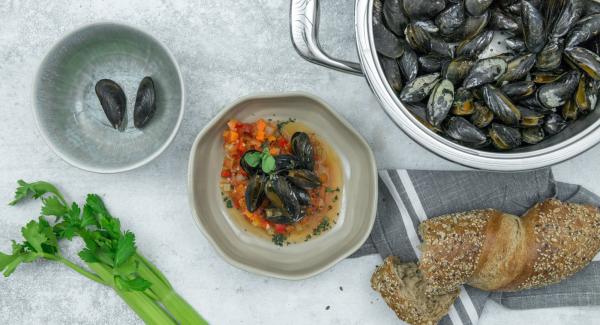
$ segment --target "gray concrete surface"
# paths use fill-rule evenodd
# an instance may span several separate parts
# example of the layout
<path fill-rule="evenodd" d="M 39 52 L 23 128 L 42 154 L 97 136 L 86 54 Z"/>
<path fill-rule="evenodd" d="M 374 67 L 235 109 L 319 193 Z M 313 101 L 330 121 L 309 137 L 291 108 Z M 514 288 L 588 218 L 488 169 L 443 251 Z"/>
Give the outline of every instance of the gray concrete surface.
<path fill-rule="evenodd" d="M 80 200 L 91 191 L 103 194 L 109 207 L 137 235 L 139 248 L 168 275 L 177 290 L 214 324 L 391 324 L 400 323 L 369 285 L 369 277 L 381 258 L 376 256 L 344 261 L 325 273 L 306 281 L 290 282 L 261 277 L 236 269 L 222 260 L 196 228 L 190 216 L 186 194 L 186 164 L 192 141 L 205 124 L 224 106 L 240 96 L 262 91 L 302 90 L 318 95 L 328 102 L 352 124 L 370 143 L 381 168 L 455 169 L 460 167 L 432 155 L 409 139 L 387 118 L 362 78 L 337 73 L 305 62 L 293 52 L 288 35 L 288 0 L 223 1 L 189 0 L 67 1 L 2 0 L 0 4 L 0 113 L 0 202 L 9 202 L 17 179 L 45 179 L 59 184 L 71 199 Z M 52 153 L 40 137 L 33 120 L 31 91 L 34 74 L 40 61 L 49 49 L 61 36 L 79 26 L 102 20 L 120 21 L 142 28 L 162 41 L 172 50 L 182 69 L 187 92 L 186 113 L 180 133 L 167 151 L 154 162 L 136 171 L 115 175 L 102 175 L 85 172 L 69 166 Z M 112 292 L 58 265 L 41 262 L 23 266 L 9 279 L 0 279 L 0 324 L 132 324 L 141 322 Z M 589 324 L 600 318 L 600 307 L 521 311 L 511 311 L 489 302 L 479 324 Z M 322 0 L 322 37 L 324 47 L 335 54 L 350 59 L 355 58 L 353 31 L 353 0 Z M 554 169 L 558 179 L 583 184 L 600 193 L 599 147 Z M 38 212 L 37 203 L 11 208 L 0 203 L 0 251 L 10 249 L 10 239 L 20 238 L 20 227 Z M 66 247 L 73 253 L 77 244 Z"/>

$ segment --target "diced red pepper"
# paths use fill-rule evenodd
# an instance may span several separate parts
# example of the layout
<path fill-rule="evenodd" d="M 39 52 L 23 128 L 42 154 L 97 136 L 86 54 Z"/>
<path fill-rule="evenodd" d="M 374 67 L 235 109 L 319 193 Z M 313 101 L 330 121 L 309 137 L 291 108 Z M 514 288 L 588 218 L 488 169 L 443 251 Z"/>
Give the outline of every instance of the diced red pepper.
<path fill-rule="evenodd" d="M 231 170 L 225 169 L 221 171 L 221 177 L 227 178 L 232 176 Z"/>
<path fill-rule="evenodd" d="M 283 149 L 287 147 L 288 143 L 288 141 L 284 138 L 280 138 L 278 141 L 278 143 L 279 147 Z"/>
<path fill-rule="evenodd" d="M 275 224 L 275 232 L 280 233 L 278 234 L 282 234 L 286 232 L 286 226 L 282 224 Z"/>

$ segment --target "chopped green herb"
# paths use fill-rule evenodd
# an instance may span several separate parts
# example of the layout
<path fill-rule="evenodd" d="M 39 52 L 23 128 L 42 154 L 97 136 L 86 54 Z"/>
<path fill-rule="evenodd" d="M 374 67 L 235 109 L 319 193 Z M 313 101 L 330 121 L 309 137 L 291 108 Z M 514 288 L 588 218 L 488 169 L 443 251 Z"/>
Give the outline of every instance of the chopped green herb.
<path fill-rule="evenodd" d="M 321 234 L 321 233 L 330 229 L 331 225 L 330 225 L 328 217 L 324 217 L 320 224 L 314 229 L 312 234 L 315 236 L 317 236 Z"/>
<path fill-rule="evenodd" d="M 305 239 L 304 241 L 306 242 L 312 238 L 311 234 L 308 234 Z"/>
<path fill-rule="evenodd" d="M 326 188 L 326 192 L 330 193 L 333 192 L 338 192 L 340 191 L 339 187 L 336 187 L 335 189 L 328 187 Z"/>
<path fill-rule="evenodd" d="M 286 241 L 287 237 L 282 234 L 276 234 L 272 236 L 272 241 L 275 245 L 282 246 L 284 245 L 282 244 Z"/>
<path fill-rule="evenodd" d="M 233 205 L 231 200 L 227 200 L 226 203 L 226 207 L 230 209 L 233 208 Z"/>
<path fill-rule="evenodd" d="M 279 133 L 281 133 L 283 128 L 287 125 L 287 124 L 292 123 L 296 121 L 296 119 L 292 118 L 288 119 L 288 120 L 277 123 L 277 128 Z"/>

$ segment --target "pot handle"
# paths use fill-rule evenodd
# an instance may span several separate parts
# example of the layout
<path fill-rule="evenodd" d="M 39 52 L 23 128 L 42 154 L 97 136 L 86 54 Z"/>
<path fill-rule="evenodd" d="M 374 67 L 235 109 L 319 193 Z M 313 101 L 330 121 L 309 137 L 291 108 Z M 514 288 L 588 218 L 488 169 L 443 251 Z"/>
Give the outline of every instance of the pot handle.
<path fill-rule="evenodd" d="M 291 38 L 295 49 L 299 55 L 308 61 L 317 64 L 336 70 L 357 75 L 362 75 L 362 70 L 360 64 L 343 60 L 333 58 L 328 55 L 321 49 L 318 38 L 319 12 L 319 0 L 291 0 L 290 19 Z"/>

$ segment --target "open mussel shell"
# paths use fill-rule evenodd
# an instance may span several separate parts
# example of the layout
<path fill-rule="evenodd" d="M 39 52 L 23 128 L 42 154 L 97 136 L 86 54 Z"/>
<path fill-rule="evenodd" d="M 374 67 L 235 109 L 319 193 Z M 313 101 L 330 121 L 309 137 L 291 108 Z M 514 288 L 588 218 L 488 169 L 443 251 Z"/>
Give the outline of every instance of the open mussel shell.
<path fill-rule="evenodd" d="M 544 119 L 545 115 L 539 112 L 523 107 L 518 107 L 521 113 L 521 117 L 520 126 L 526 128 L 541 126 L 544 122 Z"/>
<path fill-rule="evenodd" d="M 567 101 L 563 107 L 561 111 L 561 116 L 566 120 L 576 120 L 579 114 L 579 109 L 576 104 L 574 99 L 570 99 L 572 100 Z"/>
<path fill-rule="evenodd" d="M 260 168 L 260 164 L 254 167 L 250 166 L 247 162 L 245 158 L 253 154 L 260 153 L 259 151 L 255 150 L 248 150 L 241 156 L 240 161 L 240 166 L 244 171 L 247 175 L 253 175 L 259 172 Z"/>
<path fill-rule="evenodd" d="M 126 97 L 121 87 L 114 81 L 107 79 L 102 79 L 97 82 L 95 86 L 95 91 L 99 100 L 103 110 L 113 128 L 121 130 L 125 127 L 124 123 L 126 116 Z"/>
<path fill-rule="evenodd" d="M 468 90 L 463 88 L 459 88 L 456 92 L 454 97 L 454 101 L 452 104 L 451 114 L 459 116 L 467 116 L 473 114 L 475 109 L 474 106 L 474 98 L 472 92 Z"/>
<path fill-rule="evenodd" d="M 278 221 L 278 223 L 291 223 L 296 222 L 303 218 L 306 212 L 302 207 L 295 191 L 295 187 L 282 176 L 272 175 L 266 183 L 264 190 L 266 196 L 274 207 L 285 210 L 290 222 L 283 222 L 283 220 Z"/>
<path fill-rule="evenodd" d="M 456 55 L 460 57 L 462 56 L 471 57 L 475 57 L 479 55 L 491 42 L 494 36 L 494 31 L 485 31 L 472 39 L 461 42 L 458 46 L 456 50 Z"/>
<path fill-rule="evenodd" d="M 580 73 L 576 71 L 571 71 L 566 73 L 557 81 L 553 83 L 544 85 L 539 88 L 536 96 L 539 102 L 546 108 L 557 108 L 562 106 L 569 100 L 576 90 L 579 83 Z"/>
<path fill-rule="evenodd" d="M 536 88 L 536 84 L 532 81 L 518 81 L 520 82 L 507 83 L 501 87 L 502 92 L 507 96 L 512 99 L 519 99 L 527 97 L 535 93 Z"/>
<path fill-rule="evenodd" d="M 412 19 L 419 18 L 429 18 L 433 17 L 442 11 L 446 6 L 446 0 L 422 0 L 416 1 L 408 0 L 403 2 L 404 12 Z"/>
<path fill-rule="evenodd" d="M 460 143 L 468 146 L 477 148 L 483 146 L 487 144 L 488 140 L 485 134 L 482 130 L 478 128 L 462 117 L 452 116 L 444 123 L 444 130 L 446 135 L 452 139 Z"/>
<path fill-rule="evenodd" d="M 383 16 L 386 24 L 390 30 L 394 33 L 399 36 L 403 36 L 403 31 L 406 26 L 410 21 L 403 11 L 403 0 L 386 0 L 383 5 Z"/>
<path fill-rule="evenodd" d="M 437 84 L 440 80 L 440 73 L 434 73 L 432 74 L 426 75 L 418 77 L 410 82 L 404 87 L 400 93 L 399 97 L 403 102 L 414 103 L 419 102 L 427 98 L 433 89 Z"/>
<path fill-rule="evenodd" d="M 587 113 L 595 109 L 596 105 L 598 101 L 598 92 L 600 87 L 600 82 L 594 80 L 590 78 L 581 78 L 579 82 L 577 90 L 576 90 L 573 102 L 576 106 L 577 110 L 583 113 Z M 568 114 L 568 117 L 574 119 L 572 114 Z M 563 113 L 563 117 L 567 118 Z"/>
<path fill-rule="evenodd" d="M 552 40 L 546 44 L 542 50 L 542 51 L 537 54 L 536 68 L 541 71 L 551 71 L 556 69 L 561 66 L 563 50 L 561 42 L 558 40 Z"/>
<path fill-rule="evenodd" d="M 557 71 L 545 72 L 535 71 L 531 74 L 532 80 L 533 82 L 537 84 L 547 84 L 555 82 L 565 73 L 562 71 Z"/>
<path fill-rule="evenodd" d="M 489 135 L 493 145 L 498 149 L 503 151 L 513 149 L 518 147 L 522 144 L 522 140 L 521 133 L 519 129 L 500 124 L 493 123 L 489 131 Z"/>
<path fill-rule="evenodd" d="M 246 207 L 248 211 L 253 212 L 257 210 L 263 202 L 265 195 L 265 189 L 268 177 L 264 174 L 257 174 L 251 175 L 249 178 L 245 193 L 245 197 Z"/>
<path fill-rule="evenodd" d="M 503 92 L 491 85 L 486 85 L 482 87 L 483 93 L 483 98 L 485 102 L 489 109 L 493 112 L 496 117 L 504 123 L 508 125 L 517 125 L 521 119 L 521 113 L 519 109 L 511 101 Z"/>
<path fill-rule="evenodd" d="M 597 36 L 600 34 L 600 14 L 594 14 L 584 18 L 575 24 L 567 35 L 567 40 L 565 46 L 567 48 L 572 48 Z"/>
<path fill-rule="evenodd" d="M 549 135 L 555 135 L 559 133 L 564 130 L 567 126 L 567 123 L 560 115 L 556 114 L 551 114 L 546 117 L 543 127 L 544 131 Z"/>
<path fill-rule="evenodd" d="M 543 48 L 546 40 L 544 32 L 545 28 L 544 20 L 542 15 L 540 12 L 530 1 L 522 0 L 521 5 L 521 15 L 523 27 L 523 32 L 524 40 L 530 52 L 535 53 L 540 52 Z"/>
<path fill-rule="evenodd" d="M 444 78 L 449 80 L 456 85 L 461 83 L 466 77 L 469 73 L 476 61 L 469 58 L 457 58 L 447 63 L 442 67 L 442 74 Z"/>
<path fill-rule="evenodd" d="M 306 189 L 313 189 L 321 186 L 321 182 L 318 176 L 312 171 L 304 169 L 296 169 L 288 171 L 287 179 L 293 184 L 301 188 Z"/>
<path fill-rule="evenodd" d="M 565 50 L 565 54 L 569 61 L 581 69 L 590 77 L 596 80 L 600 80 L 600 57 L 595 53 L 587 49 L 580 47 L 573 47 Z"/>
<path fill-rule="evenodd" d="M 544 140 L 545 136 L 545 133 L 542 127 L 535 127 L 533 128 L 526 128 L 521 130 L 522 141 L 525 143 L 533 145 L 539 143 Z"/>
<path fill-rule="evenodd" d="M 454 86 L 449 80 L 445 79 L 436 85 L 430 96 L 427 107 L 427 119 L 429 123 L 436 127 L 440 126 L 443 121 L 447 116 L 451 108 L 454 101 Z"/>
<path fill-rule="evenodd" d="M 529 53 L 515 58 L 509 61 L 508 65 L 507 63 L 506 73 L 500 77 L 500 81 L 510 81 L 519 80 L 525 78 L 530 71 L 536 64 L 536 55 Z"/>
<path fill-rule="evenodd" d="M 489 83 L 493 82 L 497 80 L 506 73 L 507 69 L 507 64 L 505 60 L 498 58 L 489 58 L 487 59 L 483 59 L 476 62 L 463 82 L 463 87 L 467 89 L 471 89 Z"/>
<path fill-rule="evenodd" d="M 311 201 L 310 195 L 307 190 L 304 189 L 294 185 L 292 185 L 293 190 L 301 206 L 306 206 L 310 205 L 310 199 Z"/>
<path fill-rule="evenodd" d="M 552 29 L 549 35 L 548 35 L 550 39 L 557 39 L 565 36 L 568 32 L 579 19 L 583 13 L 585 2 L 590 2 L 585 0 L 570 0 L 568 1 L 562 1 L 563 4 L 558 16 L 554 22 Z M 549 16 L 553 16 L 557 13 L 549 13 Z M 556 1 L 560 3 L 561 1 Z"/>
<path fill-rule="evenodd" d="M 155 113 L 156 109 L 156 96 L 154 83 L 152 77 L 145 77 L 141 81 L 137 91 L 136 99 L 134 107 L 134 112 L 133 116 L 134 122 L 134 126 L 137 128 L 143 128 L 153 117 Z"/>
<path fill-rule="evenodd" d="M 492 4 L 493 0 L 464 0 L 464 5 L 467 12 L 472 16 L 479 16 L 485 13 L 490 6 Z"/>
<path fill-rule="evenodd" d="M 396 59 L 392 59 L 379 54 L 379 60 L 381 64 L 381 67 L 388 82 L 392 88 L 397 92 L 401 91 L 403 85 L 401 73 L 400 68 Z"/>
<path fill-rule="evenodd" d="M 486 106 L 482 103 L 478 102 L 474 102 L 474 109 L 473 113 L 470 118 L 471 122 L 478 128 L 482 129 L 490 125 L 494 118 L 493 112 Z"/>
<path fill-rule="evenodd" d="M 291 139 L 291 146 L 292 152 L 298 159 L 302 163 L 302 167 L 312 171 L 314 168 L 314 150 L 309 137 L 305 132 L 295 132 Z"/>
<path fill-rule="evenodd" d="M 397 36 L 389 30 L 381 23 L 378 24 L 374 23 L 373 26 L 373 32 L 374 40 L 377 52 L 389 58 L 396 59 L 401 57 L 404 52 L 404 48 L 403 41 Z"/>

